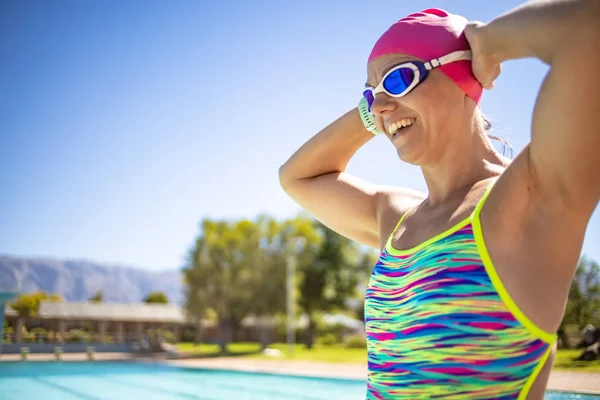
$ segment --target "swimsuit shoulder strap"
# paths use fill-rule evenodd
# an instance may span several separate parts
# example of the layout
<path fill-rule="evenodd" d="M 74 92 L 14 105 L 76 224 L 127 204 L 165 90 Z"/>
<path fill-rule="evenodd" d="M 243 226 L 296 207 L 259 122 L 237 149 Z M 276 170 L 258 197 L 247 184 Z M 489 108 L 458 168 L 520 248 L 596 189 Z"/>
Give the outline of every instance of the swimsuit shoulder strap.
<path fill-rule="evenodd" d="M 495 180 L 489 184 L 484 194 L 478 203 L 476 207 L 472 213 L 470 217 L 471 221 L 475 220 L 479 220 L 481 210 L 491 191 L 495 184 L 496 180 Z M 413 211 L 415 207 L 410 207 L 403 213 L 395 227 L 389 236 L 386 243 L 385 249 L 390 249 L 394 235 L 408 214 Z"/>
<path fill-rule="evenodd" d="M 482 208 L 488 197 L 497 180 L 496 178 L 493 182 L 489 183 L 482 197 L 479 201 L 474 210 L 471 216 L 472 221 L 474 219 L 479 220 Z"/>
<path fill-rule="evenodd" d="M 410 207 L 403 213 L 395 227 L 389 236 L 386 245 L 385 249 L 389 249 L 392 243 L 392 242 L 394 235 L 402 223 L 405 218 L 414 207 Z"/>

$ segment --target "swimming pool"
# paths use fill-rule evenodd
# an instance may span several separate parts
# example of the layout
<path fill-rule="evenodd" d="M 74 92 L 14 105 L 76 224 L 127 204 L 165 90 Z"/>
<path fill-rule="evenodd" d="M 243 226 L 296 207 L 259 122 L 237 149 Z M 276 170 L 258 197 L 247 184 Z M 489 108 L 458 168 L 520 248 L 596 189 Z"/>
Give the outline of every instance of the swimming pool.
<path fill-rule="evenodd" d="M 266 374 L 180 368 L 155 364 L 127 362 L 0 362 L 0 400 L 18 400 L 104 400 L 127 399 L 161 400 L 172 399 L 218 400 L 228 399 L 243 400 L 323 400 L 328 399 L 365 400 L 365 382 L 357 380 L 327 379 L 285 376 Z M 559 400 L 576 399 L 583 400 L 600 399 L 600 396 L 579 395 L 553 392 L 546 395 L 546 400 Z"/>

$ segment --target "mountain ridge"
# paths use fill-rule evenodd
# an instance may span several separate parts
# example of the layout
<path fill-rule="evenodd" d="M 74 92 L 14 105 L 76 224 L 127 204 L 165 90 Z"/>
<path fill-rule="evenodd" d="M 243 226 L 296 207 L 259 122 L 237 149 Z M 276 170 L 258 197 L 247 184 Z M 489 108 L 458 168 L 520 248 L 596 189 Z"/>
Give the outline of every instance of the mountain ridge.
<path fill-rule="evenodd" d="M 63 259 L 47 257 L 23 257 L 0 254 L 0 290 L 8 290 L 20 284 L 20 293 L 30 293 L 38 290 L 60 294 L 67 301 L 86 301 L 101 289 L 105 301 L 128 303 L 141 302 L 150 291 L 161 291 L 165 293 L 171 303 L 182 304 L 184 300 L 183 276 L 180 270 L 147 271 L 141 268 L 112 263 L 103 263 L 91 260 Z"/>

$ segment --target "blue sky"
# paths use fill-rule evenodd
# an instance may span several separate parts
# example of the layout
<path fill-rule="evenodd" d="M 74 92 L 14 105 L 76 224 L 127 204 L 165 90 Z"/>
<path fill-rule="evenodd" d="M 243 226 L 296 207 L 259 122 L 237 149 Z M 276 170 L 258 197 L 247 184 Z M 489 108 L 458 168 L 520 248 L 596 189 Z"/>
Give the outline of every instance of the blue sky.
<path fill-rule="evenodd" d="M 408 13 L 436 6 L 484 22 L 520 3 L 516 1 L 378 1 L 375 8 L 358 1 L 308 0 L 300 2 L 266 1 L 63 1 L 1 0 L 0 5 L 0 211 L 0 254 L 86 259 L 158 270 L 180 267 L 198 231 L 201 218 L 248 218 L 266 212 L 280 219 L 296 215 L 301 209 L 278 187 L 278 168 L 303 142 L 357 103 L 366 77 L 366 59 L 374 42 L 389 25 Z M 511 142 L 518 153 L 528 141 L 535 97 L 547 68 L 535 59 L 507 62 L 494 90 L 485 94 L 481 108 L 492 119 L 498 134 Z M 426 190 L 419 169 L 401 163 L 390 143 L 379 137 L 360 150 L 349 166 L 349 172 L 377 183 L 400 185 Z M 597 211 L 589 226 L 583 252 L 600 260 L 600 218 Z"/>

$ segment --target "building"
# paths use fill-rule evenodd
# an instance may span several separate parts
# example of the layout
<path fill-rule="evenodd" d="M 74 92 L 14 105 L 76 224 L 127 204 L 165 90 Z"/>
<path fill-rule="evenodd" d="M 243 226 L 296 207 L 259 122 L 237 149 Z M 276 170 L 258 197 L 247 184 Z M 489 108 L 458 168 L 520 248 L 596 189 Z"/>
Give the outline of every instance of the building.
<path fill-rule="evenodd" d="M 147 329 L 155 330 L 159 328 L 171 331 L 177 340 L 180 336 L 181 328 L 188 323 L 180 306 L 166 304 L 128 304 L 81 302 L 41 302 L 37 318 L 27 318 L 18 316 L 14 311 L 6 314 L 6 318 L 11 324 L 15 333 L 15 342 L 22 341 L 22 329 L 24 325 L 30 328 L 40 327 L 58 334 L 56 342 L 64 343 L 67 332 L 73 329 L 81 329 L 86 328 L 90 331 L 96 333 L 101 343 L 107 341 L 117 343 L 131 342 L 142 339 Z"/>
<path fill-rule="evenodd" d="M 144 303 L 124 304 L 105 302 L 41 302 L 37 317 L 23 317 L 9 307 L 5 308 L 3 315 L 13 333 L 10 337 L 5 337 L 9 343 L 0 348 L 0 353 L 17 353 L 26 341 L 31 352 L 53 352 L 56 345 L 64 346 L 64 351 L 85 351 L 85 345 L 93 344 L 97 351 L 131 351 L 132 345 L 145 339 L 160 338 L 177 342 L 184 340 L 190 341 L 198 338 L 205 343 L 216 343 L 220 337 L 216 321 L 206 320 L 198 321 L 187 316 L 183 307 L 171 304 L 148 304 Z M 254 317 L 248 317 L 243 320 L 238 330 L 233 333 L 232 341 L 260 341 L 260 330 Z M 45 336 L 37 335 L 35 339 L 23 337 L 24 328 L 28 332 L 45 331 Z M 269 335 L 274 338 L 273 327 Z"/>
<path fill-rule="evenodd" d="M 32 353 L 40 353 L 53 352 L 57 345 L 63 346 L 63 352 L 84 352 L 87 345 L 93 345 L 98 352 L 129 352 L 144 339 L 151 340 L 155 339 L 175 342 L 200 340 L 205 343 L 217 343 L 219 339 L 219 329 L 217 323 L 211 320 L 199 321 L 186 315 L 185 308 L 171 304 L 148 304 L 144 303 L 124 304 L 105 302 L 41 302 L 37 317 L 23 317 L 7 306 L 3 314 L 13 333 L 7 342 L 0 347 L 0 353 L 19 353 L 21 347 L 27 346 Z M 230 341 L 258 342 L 285 341 L 285 331 L 278 332 L 277 326 L 283 323 L 277 319 L 257 319 L 251 315 L 242 320 L 240 326 L 231 334 Z M 362 322 L 340 315 L 326 315 L 324 319 L 327 324 L 341 324 L 353 332 L 363 334 Z M 296 328 L 303 329 L 309 324 L 305 315 L 297 321 Z M 29 333 L 27 337 L 22 336 L 24 331 Z"/>
<path fill-rule="evenodd" d="M 162 335 L 169 334 L 169 339 L 176 342 L 181 340 L 182 328 L 196 329 L 198 324 L 186 316 L 182 307 L 169 304 L 129 304 L 81 302 L 41 302 L 37 317 L 23 317 L 9 307 L 5 308 L 4 317 L 14 334 L 8 339 L 11 344 L 4 344 L 1 351 L 7 354 L 12 347 L 21 348 L 20 344 L 24 342 L 23 331 L 31 332 L 36 330 L 51 333 L 38 338 L 28 347 L 33 348 L 32 352 L 41 352 L 52 351 L 57 344 L 66 345 L 65 351 L 77 344 L 92 343 L 100 351 L 131 351 L 132 344 L 141 341 L 150 334 L 158 338 Z M 204 332 L 214 335 L 214 324 L 207 323 Z"/>

